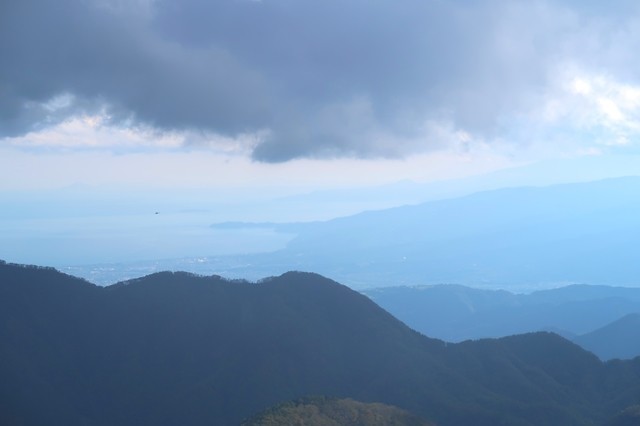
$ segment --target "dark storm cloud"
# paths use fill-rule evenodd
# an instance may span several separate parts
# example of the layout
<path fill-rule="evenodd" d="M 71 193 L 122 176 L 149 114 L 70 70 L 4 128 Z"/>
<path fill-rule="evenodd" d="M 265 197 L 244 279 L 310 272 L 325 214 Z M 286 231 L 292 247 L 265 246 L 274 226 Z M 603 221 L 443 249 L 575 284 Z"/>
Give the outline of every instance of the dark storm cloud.
<path fill-rule="evenodd" d="M 0 49 L 6 65 L 0 69 L 0 81 L 2 85 L 2 130 L 4 134 L 19 134 L 58 119 L 43 104 L 57 96 L 71 95 L 77 98 L 72 106 L 62 112 L 73 113 L 96 109 L 105 104 L 116 121 L 128 119 L 163 129 L 203 128 L 229 132 L 243 131 L 246 127 L 263 126 L 267 123 L 267 105 L 264 86 L 259 75 L 238 64 L 232 55 L 219 48 L 192 49 L 164 40 L 147 30 L 144 16 L 130 15 L 97 2 L 76 0 L 36 1 L 4 2 L 0 31 Z"/>
<path fill-rule="evenodd" d="M 166 0 L 125 2 L 113 0 L 4 1 L 0 7 L 0 132 L 4 135 L 17 135 L 58 122 L 70 115 L 106 108 L 113 121 L 146 125 L 161 130 L 203 130 L 229 135 L 268 129 L 270 135 L 254 150 L 254 158 L 264 161 L 282 161 L 298 157 L 369 156 L 400 156 L 408 152 L 435 148 L 440 142 L 424 133 L 424 121 L 450 121 L 455 127 L 488 136 L 497 130 L 501 114 L 525 109 L 547 85 L 551 67 L 567 55 L 586 56 L 589 50 L 580 46 L 580 28 L 600 16 L 598 2 L 585 6 L 584 13 L 571 2 L 559 3 L 502 1 L 372 0 L 260 0 Z M 66 94 L 70 101 L 53 108 L 51 100 Z M 625 3 L 627 10 L 636 13 L 632 3 Z"/>

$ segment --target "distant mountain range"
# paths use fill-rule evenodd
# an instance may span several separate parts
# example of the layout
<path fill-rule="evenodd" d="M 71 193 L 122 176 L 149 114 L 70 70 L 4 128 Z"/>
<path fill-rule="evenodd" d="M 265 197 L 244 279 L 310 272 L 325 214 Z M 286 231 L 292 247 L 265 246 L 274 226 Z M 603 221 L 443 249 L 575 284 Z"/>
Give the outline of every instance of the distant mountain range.
<path fill-rule="evenodd" d="M 212 224 L 213 233 L 220 233 L 238 254 L 225 256 L 202 252 L 202 256 L 108 264 L 76 265 L 63 270 L 103 285 L 163 270 L 184 270 L 200 274 L 256 279 L 293 270 L 313 271 L 335 279 L 355 289 L 389 286 L 454 283 L 477 288 L 502 288 L 521 293 L 579 283 L 595 285 L 638 286 L 640 263 L 635 245 L 640 233 L 640 177 L 626 177 L 594 182 L 538 187 L 521 187 L 480 192 L 456 198 L 442 199 L 409 206 L 367 212 L 326 221 L 287 223 L 259 222 L 226 222 Z M 282 243 L 290 241 L 284 249 L 266 253 L 242 254 L 243 241 L 252 234 L 270 235 Z M 253 250 L 246 245 L 245 253 Z"/>
<path fill-rule="evenodd" d="M 50 269 L 0 263 L 0 424 L 165 425 L 238 424 L 270 406 L 312 394 L 394 405 L 443 426 L 474 425 L 601 425 L 626 408 L 640 403 L 640 359 L 604 363 L 588 352 L 556 334 L 540 333 L 450 344 L 414 332 L 363 295 L 323 277 L 307 273 L 289 273 L 255 283 L 179 273 L 160 273 L 102 288 Z"/>
<path fill-rule="evenodd" d="M 628 177 L 586 183 L 504 189 L 477 193 L 463 197 L 364 213 L 323 222 L 313 222 L 306 224 L 253 224 L 229 223 L 213 225 L 224 229 L 260 226 L 298 235 L 282 251 L 245 257 L 248 269 L 278 272 L 287 269 L 316 271 L 339 280 L 354 288 L 401 285 L 456 283 L 465 285 L 517 289 L 530 289 L 576 283 L 636 286 L 640 270 L 637 242 L 640 238 L 640 177 Z"/>
<path fill-rule="evenodd" d="M 457 285 L 438 285 L 411 287 L 393 287 L 365 290 L 364 294 L 411 327 L 426 335 L 452 342 L 458 342 L 469 339 L 493 338 L 538 331 L 553 331 L 591 351 L 604 360 L 616 358 L 628 359 L 640 355 L 640 288 L 577 285 L 525 294 L 515 294 L 504 291 L 481 290 Z"/>

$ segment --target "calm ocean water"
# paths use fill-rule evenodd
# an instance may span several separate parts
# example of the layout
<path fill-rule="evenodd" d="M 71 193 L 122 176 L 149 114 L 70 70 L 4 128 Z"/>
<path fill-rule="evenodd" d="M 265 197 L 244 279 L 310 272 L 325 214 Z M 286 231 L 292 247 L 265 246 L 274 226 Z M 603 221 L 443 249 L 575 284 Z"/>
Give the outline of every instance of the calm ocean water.
<path fill-rule="evenodd" d="M 211 228 L 212 221 L 209 213 L 187 213 L 99 216 L 14 219 L 0 220 L 0 259 L 12 262 L 56 266 L 62 266 L 119 262 L 127 262 L 157 259 L 253 253 L 277 250 L 284 247 L 294 236 L 279 234 L 270 229 L 242 229 L 224 230 Z"/>

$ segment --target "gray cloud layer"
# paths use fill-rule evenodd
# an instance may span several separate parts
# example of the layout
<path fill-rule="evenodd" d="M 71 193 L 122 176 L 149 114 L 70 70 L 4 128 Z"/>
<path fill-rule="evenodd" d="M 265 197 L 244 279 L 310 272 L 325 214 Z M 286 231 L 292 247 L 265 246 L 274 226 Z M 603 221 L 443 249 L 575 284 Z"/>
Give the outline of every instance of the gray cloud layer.
<path fill-rule="evenodd" d="M 202 130 L 228 135 L 270 129 L 269 135 L 252 153 L 260 161 L 283 161 L 298 157 L 371 156 L 400 156 L 410 152 L 437 148 L 442 143 L 425 128 L 426 121 L 444 121 L 473 133 L 486 136 L 499 132 L 501 116 L 529 108 L 549 85 L 552 72 L 560 61 L 570 61 L 632 80 L 637 77 L 638 61 L 631 52 L 639 38 L 632 28 L 639 11 L 634 1 L 608 3 L 568 1 L 560 2 L 494 0 L 485 2 L 424 0 L 216 0 L 20 0 L 0 3 L 0 135 L 18 135 L 57 123 L 73 114 L 94 112 L 106 108 L 114 123 L 134 123 L 162 130 Z M 53 108 L 51 100 L 64 95 L 68 100 Z"/>

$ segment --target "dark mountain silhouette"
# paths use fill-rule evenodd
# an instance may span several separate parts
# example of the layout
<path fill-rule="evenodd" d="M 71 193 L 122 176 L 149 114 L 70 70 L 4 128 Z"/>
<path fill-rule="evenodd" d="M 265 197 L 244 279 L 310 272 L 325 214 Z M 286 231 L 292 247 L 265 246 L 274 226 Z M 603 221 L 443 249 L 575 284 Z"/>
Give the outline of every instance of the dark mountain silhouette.
<path fill-rule="evenodd" d="M 431 426 L 432 424 L 406 411 L 390 405 L 378 403 L 364 403 L 350 399 L 341 399 L 318 397 L 313 397 L 280 404 L 243 423 L 242 426 L 275 426 L 288 425 L 313 426 Z"/>
<path fill-rule="evenodd" d="M 620 413 L 615 416 L 611 421 L 607 423 L 607 426 L 636 426 L 640 425 L 640 405 L 636 405 L 629 407 Z"/>
<path fill-rule="evenodd" d="M 392 287 L 364 290 L 365 294 L 393 315 L 423 334 L 452 342 L 491 337 L 498 337 L 544 330 L 552 330 L 572 339 L 576 336 L 588 333 L 631 313 L 640 312 L 640 288 L 574 285 L 526 294 L 515 294 L 505 291 L 482 290 L 456 285 L 437 285 L 413 287 Z M 628 346 L 630 351 L 638 350 L 635 355 L 640 355 L 640 350 L 634 342 L 630 341 Z"/>
<path fill-rule="evenodd" d="M 607 360 L 618 358 L 623 359 L 633 358 L 640 355 L 640 313 L 633 313 L 625 316 L 603 327 L 586 334 L 572 338 L 575 343 L 592 352 L 602 359 Z"/>
<path fill-rule="evenodd" d="M 161 273 L 107 287 L 99 287 L 51 269 L 0 264 L 0 424 L 165 425 L 235 424 L 275 404 L 309 395 L 321 395 L 394 405 L 443 425 L 586 425 L 601 422 L 640 400 L 640 360 L 603 363 L 594 356 L 555 334 L 541 333 L 452 345 L 416 333 L 362 295 L 319 275 L 293 272 L 254 283 L 179 273 Z"/>

